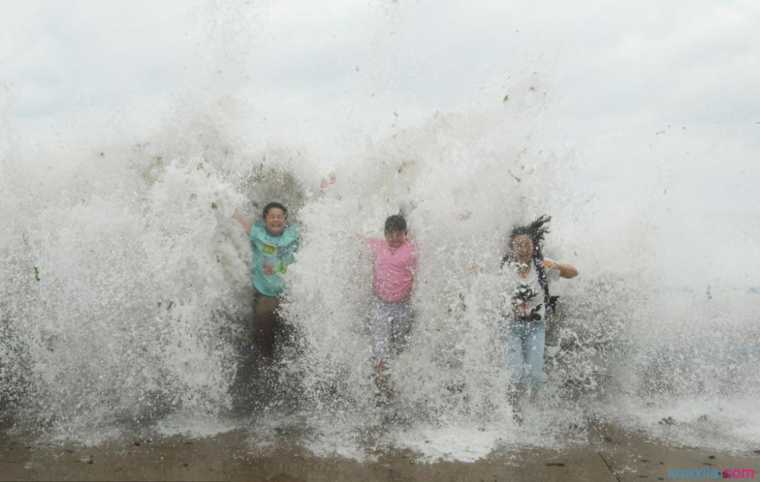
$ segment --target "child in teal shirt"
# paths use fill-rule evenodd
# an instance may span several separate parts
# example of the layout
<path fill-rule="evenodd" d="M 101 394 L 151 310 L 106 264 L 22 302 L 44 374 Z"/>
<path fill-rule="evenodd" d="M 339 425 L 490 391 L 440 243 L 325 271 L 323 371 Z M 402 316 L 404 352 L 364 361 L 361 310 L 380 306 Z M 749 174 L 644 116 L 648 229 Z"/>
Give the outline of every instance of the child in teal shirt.
<path fill-rule="evenodd" d="M 264 207 L 262 218 L 253 224 L 237 211 L 232 215 L 248 233 L 252 249 L 251 280 L 254 290 L 254 342 L 258 355 L 264 363 L 270 364 L 274 353 L 275 333 L 282 330 L 282 322 L 277 311 L 285 285 L 281 275 L 287 271 L 287 266 L 295 261 L 294 254 L 298 248 L 300 238 L 297 225 L 288 225 L 287 220 L 287 208 L 278 202 L 271 202 Z"/>

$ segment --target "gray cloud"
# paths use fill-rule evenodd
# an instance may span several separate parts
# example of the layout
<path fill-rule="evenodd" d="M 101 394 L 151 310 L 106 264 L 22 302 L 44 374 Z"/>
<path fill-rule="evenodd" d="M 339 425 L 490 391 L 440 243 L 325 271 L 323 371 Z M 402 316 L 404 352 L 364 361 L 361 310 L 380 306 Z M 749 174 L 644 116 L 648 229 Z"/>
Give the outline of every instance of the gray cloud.
<path fill-rule="evenodd" d="M 252 143 L 280 140 L 301 143 L 328 157 L 372 139 L 382 139 L 395 129 L 424 124 L 439 111 L 513 115 L 531 127 L 535 144 L 560 153 L 574 152 L 581 159 L 569 174 L 581 199 L 595 195 L 601 209 L 651 209 L 653 222 L 669 227 L 673 218 L 689 219 L 688 232 L 728 229 L 749 214 L 757 216 L 754 187 L 760 174 L 755 166 L 760 142 L 760 4 L 754 1 L 595 1 L 578 3 L 541 1 L 482 1 L 472 4 L 454 1 L 315 2 L 303 0 L 253 2 L 185 0 L 110 2 L 83 0 L 64 4 L 51 1 L 5 2 L 0 13 L 0 83 L 9 87 L 15 127 L 23 135 L 40 139 L 52 126 L 90 135 L 90 126 L 116 119 L 127 132 L 143 132 L 195 104 L 201 109 L 222 99 L 237 106 L 236 128 Z M 705 213 L 705 219 L 691 219 L 692 210 Z"/>

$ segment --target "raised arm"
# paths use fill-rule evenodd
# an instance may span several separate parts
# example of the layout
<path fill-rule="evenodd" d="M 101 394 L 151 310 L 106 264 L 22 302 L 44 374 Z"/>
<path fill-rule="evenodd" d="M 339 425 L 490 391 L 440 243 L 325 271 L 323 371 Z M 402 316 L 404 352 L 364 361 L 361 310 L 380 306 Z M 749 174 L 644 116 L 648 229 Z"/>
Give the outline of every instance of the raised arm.
<path fill-rule="evenodd" d="M 329 188 L 335 184 L 336 180 L 336 176 L 334 172 L 331 172 L 328 177 L 322 179 L 320 185 L 320 189 L 322 192 L 326 192 Z"/>
<path fill-rule="evenodd" d="M 548 259 L 544 259 L 544 264 L 545 268 L 550 269 L 558 269 L 561 277 L 570 279 L 576 277 L 578 274 L 578 270 L 572 265 L 565 263 L 561 263 Z"/>
<path fill-rule="evenodd" d="M 252 222 L 245 216 L 236 209 L 233 214 L 232 218 L 239 222 L 243 228 L 246 232 L 246 235 L 250 233 L 252 226 Z"/>

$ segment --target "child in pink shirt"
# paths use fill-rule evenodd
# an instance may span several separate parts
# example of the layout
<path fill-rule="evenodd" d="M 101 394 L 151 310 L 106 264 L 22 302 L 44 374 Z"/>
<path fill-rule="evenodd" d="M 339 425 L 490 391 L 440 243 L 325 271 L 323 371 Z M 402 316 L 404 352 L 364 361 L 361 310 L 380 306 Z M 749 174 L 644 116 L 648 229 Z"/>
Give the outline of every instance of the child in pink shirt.
<path fill-rule="evenodd" d="M 372 352 L 376 375 L 376 382 L 381 391 L 387 392 L 384 374 L 387 360 L 391 355 L 395 355 L 402 350 L 411 327 L 412 315 L 410 301 L 417 261 L 415 247 L 407 238 L 407 228 L 405 218 L 400 215 L 392 215 L 385 220 L 385 239 L 367 239 L 368 244 L 374 255 L 373 289 L 375 296 L 368 323 L 370 335 L 372 339 Z"/>

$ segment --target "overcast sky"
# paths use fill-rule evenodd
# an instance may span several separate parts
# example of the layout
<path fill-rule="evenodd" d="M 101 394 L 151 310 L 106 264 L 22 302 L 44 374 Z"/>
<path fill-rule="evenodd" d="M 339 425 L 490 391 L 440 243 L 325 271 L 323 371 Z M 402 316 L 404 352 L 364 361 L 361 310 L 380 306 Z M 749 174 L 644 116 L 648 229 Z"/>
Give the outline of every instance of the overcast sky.
<path fill-rule="evenodd" d="M 598 190 L 600 195 L 634 194 L 654 176 L 673 201 L 667 207 L 682 217 L 694 211 L 739 227 L 742 251 L 759 263 L 760 212 L 757 191 L 760 175 L 760 6 L 756 0 L 606 1 L 563 2 L 559 1 L 340 0 L 320 2 L 309 0 L 254 1 L 143 0 L 7 1 L 0 3 L 0 121 L 23 144 L 90 138 L 107 127 L 139 139 L 180 113 L 222 105 L 235 119 L 236 129 L 253 143 L 295 140 L 329 156 L 367 137 L 379 140 L 394 128 L 420 126 L 439 112 L 493 112 L 511 105 L 522 112 L 540 109 L 540 128 L 549 147 L 570 150 L 585 160 L 577 190 Z M 677 228 L 702 237 L 706 226 L 696 219 Z"/>
<path fill-rule="evenodd" d="M 436 110 L 451 111 L 484 106 L 500 100 L 511 84 L 536 71 L 550 93 L 553 109 L 577 121 L 646 121 L 696 126 L 721 126 L 738 135 L 746 128 L 749 138 L 757 138 L 760 115 L 760 5 L 753 1 L 588 1 L 583 3 L 519 1 L 279 1 L 108 1 L 82 0 L 66 2 L 30 0 L 23 2 L 3 2 L 0 8 L 0 80 L 13 101 L 12 116 L 25 124 L 91 109 L 100 110 L 126 109 L 158 99 L 167 102 L 189 90 L 214 87 L 218 94 L 243 94 L 263 117 L 279 120 L 278 114 L 298 107 L 299 117 L 321 119 L 319 112 L 346 113 L 348 101 L 362 112 L 352 117 L 381 117 L 391 111 L 417 122 Z"/>

